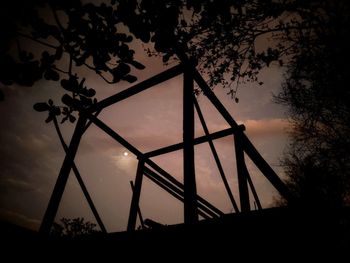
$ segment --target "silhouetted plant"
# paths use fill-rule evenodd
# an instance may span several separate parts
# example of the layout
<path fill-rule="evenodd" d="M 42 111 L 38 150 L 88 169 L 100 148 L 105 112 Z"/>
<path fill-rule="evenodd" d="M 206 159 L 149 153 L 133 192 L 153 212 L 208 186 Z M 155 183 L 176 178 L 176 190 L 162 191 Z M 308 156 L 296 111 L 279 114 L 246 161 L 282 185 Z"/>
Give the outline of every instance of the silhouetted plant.
<path fill-rule="evenodd" d="M 78 0 L 69 1 L 41 0 L 29 3 L 17 0 L 21 4 L 6 3 L 4 20 L 6 20 L 5 39 L 16 39 L 12 46 L 5 40 L 1 50 L 1 62 L 0 81 L 6 84 L 17 83 L 23 85 L 32 85 L 41 78 L 53 81 L 61 80 L 61 87 L 71 93 L 71 97 L 81 103 L 83 107 L 89 107 L 93 102 L 94 90 L 84 86 L 84 78 L 76 75 L 76 68 L 84 67 L 93 71 L 107 82 L 112 84 L 124 80 L 130 82 L 136 81 L 136 77 L 130 74 L 131 68 L 144 69 L 143 65 L 134 60 L 134 51 L 129 48 L 134 36 L 145 43 L 154 43 L 154 50 L 150 44 L 146 49 L 149 55 L 161 55 L 165 64 L 174 54 L 185 53 L 195 61 L 199 70 L 208 75 L 210 85 L 223 84 L 231 96 L 238 102 L 236 94 L 238 85 L 243 82 L 258 81 L 258 74 L 263 67 L 268 67 L 273 63 L 281 65 L 293 63 L 300 53 L 298 43 L 293 39 L 301 39 L 299 35 L 308 36 L 325 25 L 322 15 L 327 9 L 327 5 L 318 5 L 319 1 L 255 0 L 251 1 L 233 0 L 212 1 L 170 0 L 124 0 L 98 4 L 82 3 Z M 42 52 L 29 52 L 22 47 L 20 40 L 33 41 L 42 47 Z M 68 119 L 75 107 L 69 105 L 63 120 Z M 310 14 L 319 19 L 308 20 Z M 62 60 L 68 65 L 62 67 Z"/>
<path fill-rule="evenodd" d="M 96 102 L 94 89 L 86 87 L 85 78 L 77 75 L 77 68 L 84 67 L 93 71 L 108 83 L 113 84 L 122 80 L 134 83 L 138 78 L 130 74 L 131 68 L 140 69 L 145 68 L 142 64 L 134 60 L 134 51 L 128 47 L 134 38 L 130 35 L 120 31 L 118 25 L 122 23 L 114 13 L 113 8 L 105 4 L 95 5 L 91 3 L 82 4 L 79 0 L 66 0 L 62 1 L 48 0 L 38 0 L 36 1 L 13 1 L 2 3 L 1 22 L 1 34 L 5 38 L 0 47 L 0 81 L 6 85 L 14 83 L 25 86 L 32 86 L 37 80 L 44 79 L 50 81 L 60 81 L 60 85 L 69 95 L 73 102 L 79 103 L 80 107 L 87 108 Z M 61 122 L 69 121 L 74 123 L 75 119 L 73 113 L 76 109 L 73 105 L 55 106 L 53 100 L 46 107 L 44 103 L 38 103 L 33 108 L 39 111 L 48 111 L 46 122 L 50 122 L 53 114 L 57 116 L 62 115 Z M 37 44 L 34 48 L 30 49 L 28 43 Z"/>
<path fill-rule="evenodd" d="M 71 219 L 65 218 L 61 218 L 59 223 L 55 222 L 53 224 L 50 234 L 55 237 L 60 237 L 75 238 L 80 236 L 89 235 L 95 234 L 100 232 L 102 232 L 96 229 L 96 224 L 92 223 L 88 221 L 84 221 L 84 218 L 82 218 L 78 217 L 78 218 Z"/>
<path fill-rule="evenodd" d="M 325 1 L 317 7 L 326 11 L 320 17 L 313 13 L 305 14 L 306 19 L 312 23 L 322 22 L 324 26 L 308 35 L 301 35 L 295 39 L 299 49 L 300 56 L 295 58 L 295 63 L 289 65 L 287 77 L 283 85 L 283 89 L 277 100 L 288 107 L 293 126 L 292 141 L 289 151 L 284 161 L 288 178 L 288 183 L 302 205 L 315 206 L 339 207 L 350 203 L 350 94 L 348 80 L 350 71 L 349 62 L 350 57 L 348 36 L 349 22 L 349 2 L 341 1 Z"/>

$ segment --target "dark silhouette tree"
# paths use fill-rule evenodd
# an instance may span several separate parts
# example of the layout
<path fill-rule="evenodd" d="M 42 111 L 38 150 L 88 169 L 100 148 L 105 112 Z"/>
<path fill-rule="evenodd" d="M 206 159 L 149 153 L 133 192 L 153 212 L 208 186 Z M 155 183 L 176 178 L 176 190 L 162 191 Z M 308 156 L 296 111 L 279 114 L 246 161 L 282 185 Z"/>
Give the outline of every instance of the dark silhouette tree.
<path fill-rule="evenodd" d="M 129 1 L 118 1 L 118 14 L 123 22 L 128 25 L 131 33 L 144 42 L 154 42 L 154 50 L 147 49 L 149 55 L 161 55 L 165 64 L 175 55 L 183 52 L 195 61 L 199 70 L 209 77 L 209 86 L 220 84 L 228 89 L 228 94 L 238 102 L 236 94 L 239 84 L 246 82 L 257 82 L 262 85 L 258 78 L 259 71 L 263 68 L 272 64 L 282 65 L 288 55 L 298 53 L 295 44 L 289 41 L 300 30 L 308 30 L 315 25 L 306 25 L 304 21 L 299 21 L 300 13 L 304 8 L 304 4 L 299 1 L 268 1 L 264 0 L 246 1 L 242 0 L 204 1 L 183 0 L 173 1 L 139 1 L 135 0 Z"/>
<path fill-rule="evenodd" d="M 289 152 L 284 161 L 287 168 L 288 183 L 293 190 L 296 196 L 304 205 L 317 206 L 337 207 L 350 204 L 350 92 L 348 78 L 350 72 L 349 61 L 350 57 L 348 36 L 349 22 L 349 5 L 347 1 L 324 1 L 317 6 L 317 12 L 306 14 L 306 19 L 312 23 L 322 23 L 323 27 L 318 30 L 313 30 L 308 35 L 302 34 L 293 40 L 298 44 L 300 55 L 295 58 L 295 62 L 289 66 L 288 74 L 281 93 L 278 97 L 278 101 L 288 106 L 294 129 L 292 135 L 293 140 Z"/>
<path fill-rule="evenodd" d="M 228 89 L 228 93 L 238 102 L 236 91 L 240 83 L 250 81 L 258 81 L 258 72 L 264 67 L 276 62 L 280 64 L 293 62 L 291 54 L 298 55 L 297 44 L 290 40 L 302 32 L 307 32 L 322 25 L 303 20 L 303 15 L 314 11 L 312 5 L 305 1 L 267 0 L 246 1 L 242 0 L 227 1 L 159 0 L 145 1 L 129 0 L 113 1 L 97 5 L 90 3 L 81 4 L 79 0 L 70 1 L 38 0 L 33 3 L 10 5 L 11 13 L 24 14 L 15 16 L 17 20 L 4 18 L 14 23 L 6 27 L 7 37 L 16 40 L 12 46 L 18 52 L 16 57 L 9 50 L 9 45 L 2 49 L 1 82 L 6 84 L 17 83 L 23 85 L 31 85 L 41 78 L 57 81 L 64 76 L 60 83 L 63 89 L 72 92 L 72 96 L 86 106 L 93 102 L 94 90 L 85 88 L 83 77 L 75 75 L 77 67 L 86 67 L 94 71 L 107 82 L 112 84 L 122 80 L 132 82 L 136 80 L 135 76 L 129 74 L 132 67 L 143 70 L 144 66 L 133 60 L 134 51 L 128 47 L 133 37 L 120 27 L 126 26 L 131 34 L 145 43 L 152 42 L 155 49 L 147 48 L 149 55 L 161 55 L 165 64 L 176 55 L 184 53 L 195 61 L 199 70 L 208 75 L 210 85 L 222 84 Z M 33 53 L 26 52 L 18 42 L 24 39 L 31 40 L 42 46 L 44 50 L 36 60 Z M 73 109 L 69 108 L 64 111 L 64 116 L 69 118 Z M 60 60 L 65 60 L 68 65 L 63 68 L 58 66 Z M 34 6 L 42 7 L 39 11 Z M 51 12 L 43 16 L 44 12 Z M 49 15 L 53 19 L 46 19 Z M 270 38 L 271 42 L 265 42 Z"/>
<path fill-rule="evenodd" d="M 96 224 L 84 220 L 84 218 L 78 218 L 80 217 L 71 219 L 67 218 L 61 218 L 59 223 L 55 222 L 53 224 L 50 235 L 54 237 L 75 238 L 88 235 L 93 235 L 101 232 L 96 229 Z"/>
<path fill-rule="evenodd" d="M 114 14 L 112 7 L 105 4 L 97 6 L 91 3 L 83 4 L 78 0 L 69 1 L 39 0 L 32 2 L 19 0 L 3 3 L 1 27 L 1 32 L 5 40 L 1 45 L 0 64 L 0 81 L 6 85 L 15 83 L 24 86 L 32 86 L 37 80 L 44 79 L 51 81 L 60 81 L 60 86 L 70 94 L 71 98 L 85 108 L 96 102 L 93 98 L 95 94 L 95 89 L 86 87 L 84 76 L 77 76 L 77 68 L 85 67 L 93 71 L 108 83 L 113 84 L 122 80 L 130 82 L 134 82 L 137 78 L 130 74 L 131 68 L 144 69 L 142 64 L 134 60 L 134 51 L 128 47 L 133 39 L 132 35 L 120 32 L 118 25 L 122 22 Z M 46 103 L 37 103 L 34 108 L 38 111 L 48 111 L 49 115 L 45 122 L 53 121 L 53 116 L 62 115 L 62 122 L 67 120 L 74 122 L 75 118 L 71 113 L 76 109 L 71 106 L 56 107 L 51 99 Z M 35 47 L 28 51 L 28 46 L 34 43 Z"/>

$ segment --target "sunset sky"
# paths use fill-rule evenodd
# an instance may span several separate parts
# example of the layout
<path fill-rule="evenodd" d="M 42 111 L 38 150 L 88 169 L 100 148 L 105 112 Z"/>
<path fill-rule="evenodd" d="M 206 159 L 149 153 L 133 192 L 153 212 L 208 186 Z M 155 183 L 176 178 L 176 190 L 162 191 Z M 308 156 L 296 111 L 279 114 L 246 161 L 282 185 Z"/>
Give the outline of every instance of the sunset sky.
<path fill-rule="evenodd" d="M 1 121 L 0 138 L 0 218 L 33 229 L 38 229 L 46 208 L 64 156 L 64 152 L 60 144 L 52 123 L 45 124 L 46 114 L 33 111 L 33 104 L 40 101 L 46 101 L 51 98 L 58 103 L 64 93 L 56 82 L 41 81 L 32 87 L 3 87 L 6 101 L 0 102 Z M 121 231 L 126 230 L 131 197 L 130 180 L 134 180 L 137 163 L 136 157 L 131 154 L 124 155 L 128 151 L 92 124 L 83 137 L 77 156 L 76 163 L 108 232 Z M 182 141 L 182 75 L 105 109 L 98 117 L 141 151 L 145 152 Z M 287 141 L 288 124 L 282 107 L 272 102 L 272 93 L 277 94 L 282 77 L 282 71 L 274 67 L 262 71 L 261 78 L 265 85 L 250 84 L 241 86 L 238 95 L 240 101 L 237 105 L 220 86 L 214 89 L 215 93 L 238 123 L 246 125 L 246 133 L 265 159 L 279 175 L 283 177 L 283 169 L 278 165 Z M 197 190 L 199 194 L 226 213 L 233 211 L 207 143 L 195 147 Z M 183 222 L 183 204 L 145 178 L 143 182 L 140 205 L 144 218 L 149 218 L 164 224 L 171 224 Z M 82 217 L 90 221 L 95 222 L 73 173 L 71 173 L 56 219 Z M 232 135 L 214 142 L 235 197 L 238 203 L 236 170 Z M 264 208 L 271 206 L 278 194 L 247 158 L 248 167 Z M 79 70 L 79 74 L 87 76 L 87 85 L 97 90 L 97 98 L 101 100 L 132 85 L 125 82 L 111 86 L 95 76 L 93 72 Z M 140 82 L 166 69 L 159 58 L 146 56 L 141 45 L 135 42 L 137 60 L 146 65 L 146 69 L 136 73 Z M 210 133 L 230 127 L 204 96 L 200 95 L 198 100 L 209 127 Z M 154 161 L 180 181 L 182 181 L 182 150 L 153 159 Z M 62 127 L 67 144 L 75 124 L 64 123 Z M 196 116 L 196 137 L 204 134 L 199 121 Z M 174 66 L 178 62 L 174 62 L 169 66 Z"/>

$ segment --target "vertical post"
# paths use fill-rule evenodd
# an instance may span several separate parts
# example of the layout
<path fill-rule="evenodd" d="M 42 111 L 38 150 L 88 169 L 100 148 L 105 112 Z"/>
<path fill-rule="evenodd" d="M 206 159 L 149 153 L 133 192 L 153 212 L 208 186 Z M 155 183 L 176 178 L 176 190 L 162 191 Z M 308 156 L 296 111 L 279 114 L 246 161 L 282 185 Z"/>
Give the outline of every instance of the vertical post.
<path fill-rule="evenodd" d="M 49 234 L 52 225 L 56 216 L 59 205 L 71 170 L 75 156 L 77 152 L 80 141 L 85 129 L 86 117 L 80 116 L 78 120 L 67 152 L 55 185 L 47 208 L 42 221 L 39 231 L 42 234 Z"/>
<path fill-rule="evenodd" d="M 146 228 L 145 227 L 143 218 L 140 207 L 138 204 L 137 211 L 141 225 L 142 229 Z M 134 181 L 130 181 L 130 185 L 131 185 L 132 192 L 134 192 L 134 187 L 135 189 L 133 182 Z"/>
<path fill-rule="evenodd" d="M 245 134 L 242 134 L 242 138 L 244 142 L 244 150 L 250 158 L 256 165 L 264 175 L 279 192 L 279 193 L 289 201 L 293 201 L 293 197 L 290 191 L 283 181 L 282 181 L 269 165 L 263 158 L 246 136 Z M 236 122 L 220 101 L 215 95 L 198 71 L 194 69 L 193 71 L 194 79 L 206 96 L 221 114 L 225 120 L 229 123 L 232 128 L 236 128 L 238 125 Z M 184 64 L 188 59 L 181 57 L 181 60 Z"/>
<path fill-rule="evenodd" d="M 183 140 L 184 144 L 183 153 L 184 177 L 184 224 L 192 224 L 198 222 L 197 194 L 196 187 L 195 172 L 194 149 L 194 115 L 193 92 L 193 85 L 194 85 L 192 73 L 187 67 L 184 72 L 183 100 Z"/>
<path fill-rule="evenodd" d="M 264 159 L 254 146 L 246 136 L 243 137 L 244 151 L 245 151 L 247 155 L 254 163 L 257 167 L 264 175 L 269 181 L 279 192 L 289 203 L 294 202 L 294 200 L 293 196 L 290 191 L 290 190 L 286 185 L 278 176 L 271 167 Z"/>
<path fill-rule="evenodd" d="M 252 192 L 253 196 L 255 200 L 255 206 L 257 206 L 257 209 L 262 210 L 262 206 L 257 193 L 255 189 L 254 185 L 251 178 L 249 174 L 247 174 L 247 178 L 249 185 L 250 188 Z"/>
<path fill-rule="evenodd" d="M 239 193 L 240 198 L 241 212 L 245 212 L 250 211 L 249 192 L 248 188 L 247 179 L 249 175 L 246 166 L 244 158 L 244 154 L 242 142 L 242 132 L 239 131 L 235 133 L 234 141 L 235 145 L 236 164 L 237 168 L 238 179 Z"/>
<path fill-rule="evenodd" d="M 203 115 L 196 98 L 193 95 L 194 105 L 201 123 L 206 136 L 208 136 L 208 142 L 219 171 L 220 175 L 222 179 L 226 190 L 228 194 L 232 204 L 235 211 L 235 212 L 239 212 L 239 210 L 231 190 L 227 180 L 222 166 L 218 155 L 214 145 L 213 140 L 209 138 L 209 134 L 210 134 Z"/>
<path fill-rule="evenodd" d="M 139 209 L 139 202 L 142 184 L 143 175 L 144 171 L 144 160 L 140 159 L 138 163 L 137 171 L 135 181 L 135 185 L 133 191 L 129 215 L 128 223 L 127 227 L 127 231 L 134 231 L 136 226 L 138 207 Z"/>

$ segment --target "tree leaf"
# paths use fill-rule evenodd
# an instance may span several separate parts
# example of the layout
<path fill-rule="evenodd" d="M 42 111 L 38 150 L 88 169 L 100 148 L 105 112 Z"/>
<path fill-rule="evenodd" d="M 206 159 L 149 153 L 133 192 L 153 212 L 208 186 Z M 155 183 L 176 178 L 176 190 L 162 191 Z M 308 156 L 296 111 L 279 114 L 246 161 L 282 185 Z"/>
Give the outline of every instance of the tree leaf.
<path fill-rule="evenodd" d="M 120 63 L 117 67 L 111 70 L 111 72 L 113 75 L 113 81 L 116 82 L 120 81 L 123 77 L 129 73 L 131 69 L 129 68 L 131 67 L 124 63 Z"/>
<path fill-rule="evenodd" d="M 80 101 L 83 106 L 90 106 L 92 103 L 92 99 L 90 98 L 88 98 L 84 96 L 80 96 Z"/>
<path fill-rule="evenodd" d="M 43 102 L 39 103 L 37 103 L 33 105 L 34 110 L 39 111 L 37 112 L 42 112 L 47 111 L 51 108 L 50 107 L 47 103 Z"/>
<path fill-rule="evenodd" d="M 144 68 L 146 67 L 142 64 L 138 62 L 133 60 L 134 61 L 132 61 L 128 63 L 134 66 L 134 67 L 140 70 L 146 69 Z"/>
<path fill-rule="evenodd" d="M 122 79 L 130 83 L 132 83 L 136 81 L 137 81 L 137 77 L 136 77 L 132 75 L 127 75 L 122 78 Z"/>
<path fill-rule="evenodd" d="M 84 84 L 86 79 L 84 77 L 79 84 L 79 90 L 83 90 L 84 88 Z"/>
<path fill-rule="evenodd" d="M 45 79 L 48 80 L 58 81 L 59 80 L 59 76 L 58 72 L 57 72 L 51 68 L 49 68 L 44 74 Z"/>
<path fill-rule="evenodd" d="M 94 89 L 90 88 L 91 89 L 87 89 L 87 92 L 86 90 L 85 96 L 90 97 L 91 97 L 95 96 L 96 92 Z"/>
<path fill-rule="evenodd" d="M 69 115 L 69 120 L 72 124 L 73 123 L 76 121 L 76 117 L 72 116 L 74 115 Z"/>
<path fill-rule="evenodd" d="M 62 79 L 60 85 L 61 83 L 61 85 L 65 90 L 73 92 L 77 92 L 79 84 L 76 78 L 77 77 L 71 76 L 68 80 L 66 79 Z"/>
<path fill-rule="evenodd" d="M 163 55 L 162 59 L 163 63 L 167 63 L 169 60 L 171 56 L 169 53 L 165 53 L 167 54 Z"/>
<path fill-rule="evenodd" d="M 53 120 L 53 116 L 54 115 L 50 114 L 49 115 L 45 121 L 47 123 L 51 122 Z"/>
<path fill-rule="evenodd" d="M 23 62 L 28 62 L 32 60 L 33 60 L 34 56 L 31 52 L 22 51 L 20 52 L 19 53 L 19 59 Z"/>
<path fill-rule="evenodd" d="M 61 123 L 62 125 L 67 119 L 68 121 L 68 114 L 66 117 L 62 118 Z"/>
<path fill-rule="evenodd" d="M 62 58 L 63 52 L 63 47 L 61 46 L 57 48 L 56 51 L 56 52 L 54 56 L 56 60 L 60 60 Z"/>
<path fill-rule="evenodd" d="M 64 94 L 61 99 L 64 104 L 71 107 L 75 107 L 76 108 L 80 106 L 80 102 L 76 99 L 74 99 L 67 94 Z"/>
<path fill-rule="evenodd" d="M 52 113 L 57 116 L 59 116 L 61 113 L 61 109 L 58 107 L 52 107 Z"/>

